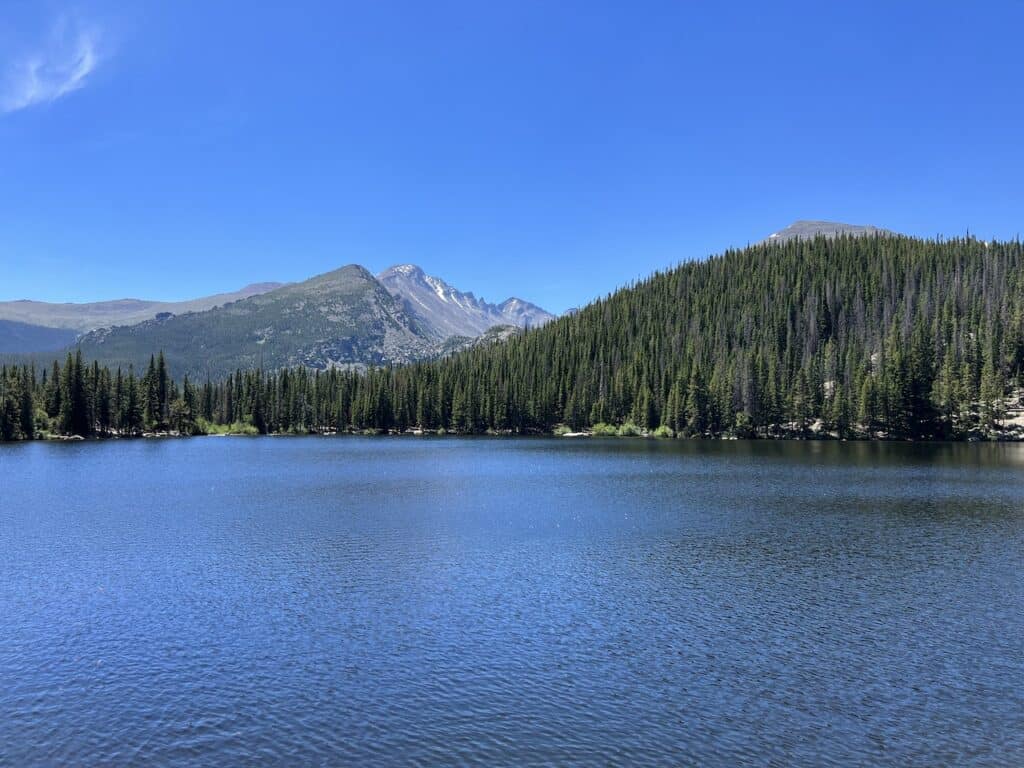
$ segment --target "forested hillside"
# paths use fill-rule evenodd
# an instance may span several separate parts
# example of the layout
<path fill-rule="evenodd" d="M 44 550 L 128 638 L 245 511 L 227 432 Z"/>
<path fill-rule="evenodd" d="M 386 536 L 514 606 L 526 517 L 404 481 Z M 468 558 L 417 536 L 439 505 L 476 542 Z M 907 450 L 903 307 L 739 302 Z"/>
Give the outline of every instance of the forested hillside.
<path fill-rule="evenodd" d="M 182 386 L 160 383 L 159 363 L 141 385 L 122 375 L 121 395 L 113 394 L 119 376 L 72 361 L 40 382 L 29 370 L 9 369 L 3 375 L 5 435 L 33 425 L 92 431 L 123 430 L 126 408 L 131 430 L 165 427 L 202 430 L 213 424 L 242 423 L 260 431 L 316 431 L 349 429 L 547 432 L 562 424 L 574 430 L 611 425 L 690 436 L 788 437 L 813 434 L 875 438 L 956 438 L 997 435 L 1010 397 L 1017 397 L 1024 365 L 1024 250 L 1020 242 L 984 243 L 970 238 L 941 242 L 877 235 L 768 242 L 676 268 L 619 291 L 577 313 L 495 345 L 477 347 L 444 360 L 367 372 L 242 371 L 224 381 Z M 62 416 L 77 377 L 85 382 L 81 400 L 90 411 L 80 420 Z M 140 418 L 126 401 L 134 387 L 149 398 Z"/>

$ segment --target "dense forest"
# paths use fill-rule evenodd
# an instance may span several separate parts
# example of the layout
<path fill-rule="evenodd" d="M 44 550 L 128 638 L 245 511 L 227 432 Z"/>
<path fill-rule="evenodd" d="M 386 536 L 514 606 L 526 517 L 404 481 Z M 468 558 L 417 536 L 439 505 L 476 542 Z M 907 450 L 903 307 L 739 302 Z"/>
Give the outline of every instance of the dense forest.
<path fill-rule="evenodd" d="M 685 264 L 617 292 L 575 314 L 497 344 L 482 345 L 441 360 L 365 371 L 290 369 L 275 371 L 246 370 L 216 382 L 173 381 L 160 353 L 144 372 L 109 370 L 75 355 L 40 372 L 30 366 L 6 367 L 0 373 L 0 438 L 8 440 L 51 435 L 135 435 L 166 430 L 195 435 L 214 431 L 285 432 L 444 430 L 459 433 L 540 433 L 561 429 L 690 436 L 954 439 L 997 436 L 1008 405 L 1019 400 L 1024 368 L 1024 249 L 1019 241 L 985 243 L 972 238 L 940 241 L 878 235 L 766 243 Z"/>

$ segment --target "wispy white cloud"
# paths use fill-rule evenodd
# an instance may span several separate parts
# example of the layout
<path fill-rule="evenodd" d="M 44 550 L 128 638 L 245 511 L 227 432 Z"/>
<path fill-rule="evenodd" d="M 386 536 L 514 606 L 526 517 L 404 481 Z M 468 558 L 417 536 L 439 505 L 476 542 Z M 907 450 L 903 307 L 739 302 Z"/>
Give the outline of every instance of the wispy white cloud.
<path fill-rule="evenodd" d="M 98 30 L 69 17 L 61 17 L 54 26 L 48 39 L 42 44 L 7 63 L 0 85 L 0 112 L 9 113 L 39 104 L 49 103 L 83 87 L 100 62 L 100 38 Z"/>

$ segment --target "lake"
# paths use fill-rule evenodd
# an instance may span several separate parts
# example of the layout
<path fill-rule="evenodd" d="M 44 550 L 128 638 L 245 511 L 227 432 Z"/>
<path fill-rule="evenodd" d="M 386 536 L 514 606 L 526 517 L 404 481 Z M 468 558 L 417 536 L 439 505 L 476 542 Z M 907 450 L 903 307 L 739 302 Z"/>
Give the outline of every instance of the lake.
<path fill-rule="evenodd" d="M 280 437 L 0 445 L 0 765 L 395 765 L 867 765 L 1024 766 L 1024 445 L 701 442 L 632 440 Z"/>

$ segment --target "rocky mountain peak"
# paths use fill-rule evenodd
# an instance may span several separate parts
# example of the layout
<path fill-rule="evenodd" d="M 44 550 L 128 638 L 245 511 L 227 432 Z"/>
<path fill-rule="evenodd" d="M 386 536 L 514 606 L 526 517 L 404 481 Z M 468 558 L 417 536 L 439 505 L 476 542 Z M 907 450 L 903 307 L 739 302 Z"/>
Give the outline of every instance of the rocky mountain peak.
<path fill-rule="evenodd" d="M 450 285 L 440 278 L 427 274 L 420 267 L 410 264 L 401 264 L 389 268 L 378 275 L 378 279 L 393 296 L 401 301 L 405 307 L 434 338 L 443 339 L 455 336 L 477 337 L 496 325 L 513 325 L 521 328 L 538 326 L 553 319 L 553 315 L 534 305 L 516 298 L 511 298 L 497 305 L 489 303 L 470 292 L 464 292 Z"/>

